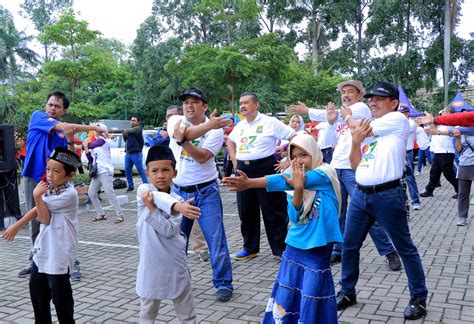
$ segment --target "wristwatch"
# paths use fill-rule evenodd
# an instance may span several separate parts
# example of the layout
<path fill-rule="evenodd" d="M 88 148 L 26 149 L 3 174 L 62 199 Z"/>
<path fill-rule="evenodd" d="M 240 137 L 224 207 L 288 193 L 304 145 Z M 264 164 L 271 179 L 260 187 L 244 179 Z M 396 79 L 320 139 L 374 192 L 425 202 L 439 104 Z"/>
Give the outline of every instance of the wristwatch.
<path fill-rule="evenodd" d="M 182 146 L 184 143 L 184 141 L 176 141 L 176 143 L 178 146 Z"/>

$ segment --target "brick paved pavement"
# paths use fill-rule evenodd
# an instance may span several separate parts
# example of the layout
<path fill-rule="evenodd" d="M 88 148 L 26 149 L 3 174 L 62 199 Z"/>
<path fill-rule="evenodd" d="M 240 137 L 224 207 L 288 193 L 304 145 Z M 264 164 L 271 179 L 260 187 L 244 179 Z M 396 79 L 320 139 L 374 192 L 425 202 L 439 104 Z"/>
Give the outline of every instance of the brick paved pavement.
<path fill-rule="evenodd" d="M 76 322 L 137 322 L 139 305 L 134 286 L 138 254 L 135 236 L 135 203 L 124 204 L 126 220 L 123 224 L 113 224 L 114 215 L 108 208 L 108 221 L 92 223 L 93 211 L 83 210 L 80 216 L 80 238 L 79 257 L 83 277 L 81 282 L 73 284 Z M 474 323 L 474 278 L 471 274 L 473 259 L 473 231 L 468 227 L 455 227 L 456 201 L 450 198 L 454 191 L 444 178 L 442 187 L 435 191 L 435 197 L 422 199 L 422 210 L 412 212 L 411 232 L 422 256 L 429 289 L 428 315 L 424 323 Z M 265 236 L 262 231 L 262 251 L 256 259 L 244 262 L 233 261 L 235 295 L 229 303 L 216 302 L 211 282 L 210 264 L 200 261 L 196 255 L 190 255 L 188 261 L 192 276 L 193 288 L 199 323 L 254 323 L 260 320 L 279 265 L 271 255 Z M 409 299 L 406 276 L 403 272 L 389 272 L 384 258 L 379 257 L 370 238 L 361 250 L 361 273 L 358 285 L 358 304 L 340 313 L 339 317 L 340 323 L 399 323 L 403 321 L 402 312 Z M 29 245 L 27 229 L 23 229 L 16 240 L 10 244 L 0 239 L 0 322 L 15 322 L 28 323 L 34 321 L 28 291 L 28 280 L 19 278 L 15 275 L 26 263 Z M 221 193 L 224 202 L 225 226 L 231 254 L 241 249 L 241 241 L 235 196 L 224 188 Z M 165 302 L 160 312 L 159 321 L 177 323 L 171 303 Z M 421 191 L 427 181 L 428 168 L 418 179 Z M 332 268 L 335 281 L 339 279 L 340 269 L 339 265 Z M 124 190 L 117 190 L 118 194 L 125 194 Z M 135 200 L 131 193 L 130 200 Z"/>

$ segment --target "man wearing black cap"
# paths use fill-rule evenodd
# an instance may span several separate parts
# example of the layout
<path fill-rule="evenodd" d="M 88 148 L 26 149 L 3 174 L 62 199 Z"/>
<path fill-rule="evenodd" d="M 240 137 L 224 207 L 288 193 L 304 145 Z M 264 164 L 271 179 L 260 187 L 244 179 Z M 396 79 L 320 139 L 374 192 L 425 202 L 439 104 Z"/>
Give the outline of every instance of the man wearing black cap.
<path fill-rule="evenodd" d="M 359 123 L 350 118 L 350 112 L 342 108 L 351 127 L 355 127 L 352 133 L 352 144 L 350 158 L 352 168 L 356 170 L 357 187 L 352 196 L 349 207 L 344 235 L 341 276 L 340 284 L 341 288 L 337 295 L 337 302 L 338 310 L 344 309 L 356 303 L 356 286 L 359 275 L 359 267 L 360 249 L 371 225 L 377 220 L 382 227 L 390 237 L 402 260 L 408 279 L 408 284 L 411 296 L 410 301 L 404 312 L 404 317 L 411 320 L 418 319 L 426 315 L 427 288 L 425 282 L 425 277 L 419 253 L 411 238 L 408 223 L 405 195 L 400 180 L 403 175 L 407 141 L 409 133 L 409 124 L 407 119 L 401 114 L 396 111 L 399 104 L 399 92 L 394 84 L 382 81 L 376 84 L 372 91 L 363 97 L 367 98 L 375 121 L 364 120 Z"/>
<path fill-rule="evenodd" d="M 176 160 L 177 176 L 174 181 L 174 191 L 185 200 L 194 198 L 193 204 L 200 208 L 201 215 L 198 221 L 208 245 L 211 265 L 213 272 L 213 286 L 218 289 L 216 295 L 217 299 L 221 301 L 229 301 L 233 293 L 231 264 L 223 222 L 222 205 L 217 180 L 218 174 L 214 157 L 219 151 L 223 143 L 224 135 L 222 128 L 228 124 L 225 120 L 215 117 L 207 118 L 205 114 L 208 108 L 208 101 L 206 95 L 199 88 L 189 88 L 179 98 L 183 103 L 183 110 L 184 116 L 173 116 L 169 119 L 167 127 L 170 138 L 170 145 Z M 194 221 L 184 217 L 181 226 L 182 231 L 189 237 Z"/>

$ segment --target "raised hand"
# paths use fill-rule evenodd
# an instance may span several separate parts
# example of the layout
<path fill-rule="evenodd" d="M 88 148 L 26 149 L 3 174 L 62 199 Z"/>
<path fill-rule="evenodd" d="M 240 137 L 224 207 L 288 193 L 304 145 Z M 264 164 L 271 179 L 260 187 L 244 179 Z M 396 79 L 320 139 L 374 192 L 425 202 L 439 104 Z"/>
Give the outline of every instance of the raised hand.
<path fill-rule="evenodd" d="M 42 194 L 46 192 L 48 189 L 48 184 L 44 181 L 40 181 L 35 188 L 33 192 L 33 197 L 37 198 L 42 196 Z"/>
<path fill-rule="evenodd" d="M 186 132 L 187 126 L 181 127 L 181 120 L 178 120 L 174 127 L 174 131 L 173 136 L 176 140 L 176 141 L 180 142 L 184 141 Z"/>
<path fill-rule="evenodd" d="M 288 160 L 278 162 L 278 163 L 274 165 L 274 169 L 276 173 L 280 173 L 287 169 L 290 165 L 291 164 L 290 160 L 286 159 Z"/>
<path fill-rule="evenodd" d="M 336 121 L 338 117 L 338 113 L 339 114 L 334 103 L 333 102 L 329 102 L 326 107 L 326 114 L 327 120 L 330 125 L 333 125 Z"/>
<path fill-rule="evenodd" d="M 300 102 L 299 101 L 297 105 L 290 105 L 289 108 L 289 112 L 294 114 L 303 115 L 307 115 L 309 111 L 309 109 L 304 103 Z"/>
<path fill-rule="evenodd" d="M 365 138 L 370 137 L 372 132 L 372 127 L 370 126 L 371 120 L 367 119 L 363 119 L 360 123 L 360 124 L 355 127 L 352 131 L 352 140 L 353 144 L 355 144 L 359 145 L 363 142 Z"/>
<path fill-rule="evenodd" d="M 293 159 L 291 162 L 291 169 L 292 171 L 291 178 L 289 178 L 284 174 L 280 175 L 284 178 L 288 185 L 292 186 L 295 190 L 303 190 L 306 179 L 306 175 L 305 173 L 306 171 L 305 166 L 303 163 L 299 163 L 297 159 Z"/>
<path fill-rule="evenodd" d="M 232 124 L 232 120 L 225 116 L 218 117 L 217 114 L 217 110 L 214 110 L 211 114 L 208 122 L 211 130 L 212 129 L 218 129 L 231 126 Z"/>

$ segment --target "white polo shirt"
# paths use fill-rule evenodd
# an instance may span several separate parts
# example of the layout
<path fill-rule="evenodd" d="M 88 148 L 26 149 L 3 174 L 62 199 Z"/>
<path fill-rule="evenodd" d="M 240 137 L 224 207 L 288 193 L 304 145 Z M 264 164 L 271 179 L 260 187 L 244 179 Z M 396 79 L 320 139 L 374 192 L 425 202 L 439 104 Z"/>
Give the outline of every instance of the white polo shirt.
<path fill-rule="evenodd" d="M 168 119 L 167 129 L 170 139 L 170 148 L 173 152 L 176 162 L 177 176 L 173 182 L 179 186 L 186 186 L 195 185 L 213 180 L 217 178 L 218 174 L 216 166 L 215 159 L 211 158 L 203 163 L 200 163 L 194 160 L 181 146 L 177 145 L 176 141 L 173 137 L 175 124 L 181 119 L 181 126 L 193 126 L 184 116 L 176 115 Z M 216 156 L 223 144 L 224 138 L 224 133 L 222 129 L 218 129 L 209 131 L 200 137 L 192 141 L 193 145 L 207 150 Z M 208 119 L 206 116 L 206 122 Z"/>
<path fill-rule="evenodd" d="M 333 167 L 337 169 L 351 169 L 351 166 L 349 158 L 350 150 L 351 152 L 352 140 L 351 131 L 349 127 L 340 114 L 335 124 L 336 126 L 335 131 L 334 128 L 328 131 L 336 132 L 337 143 L 334 149 L 332 160 L 330 164 Z M 362 119 L 372 119 L 371 111 L 367 105 L 361 102 L 358 102 L 350 106 L 353 118 L 358 121 Z M 326 111 L 321 109 L 314 109 L 310 108 L 308 114 L 310 119 L 314 121 L 327 121 Z"/>
<path fill-rule="evenodd" d="M 416 123 L 415 123 L 413 119 L 408 119 L 409 123 L 409 132 L 410 130 L 409 136 L 407 142 L 406 150 L 408 151 L 414 149 L 414 143 L 416 139 L 417 127 L 418 127 Z"/>
<path fill-rule="evenodd" d="M 431 141 L 430 151 L 436 153 L 440 154 L 443 153 L 455 153 L 454 143 L 453 141 L 453 137 L 449 137 L 448 135 L 433 135 Z M 437 129 L 441 131 L 450 130 L 452 131 L 455 128 L 452 126 L 438 126 Z"/>
<path fill-rule="evenodd" d="M 43 200 L 51 215 L 50 225 L 40 224 L 40 232 L 37 237 L 33 248 L 33 259 L 40 273 L 55 275 L 67 274 L 72 271 L 76 257 L 78 242 L 78 220 L 77 216 L 78 208 L 78 196 L 77 192 L 72 184 L 68 183 L 63 192 L 58 195 L 47 192 L 43 195 Z"/>
<path fill-rule="evenodd" d="M 244 119 L 238 123 L 230 134 L 228 139 L 236 144 L 236 159 L 242 161 L 255 160 L 265 158 L 274 154 L 276 150 L 276 144 L 278 139 L 287 140 L 295 134 L 295 131 L 274 117 L 270 117 L 264 114 L 258 113 L 255 119 L 250 123 Z"/>
<path fill-rule="evenodd" d="M 372 131 L 374 136 L 365 139 L 361 146 L 362 158 L 356 170 L 356 182 L 365 186 L 369 186 L 381 184 L 402 178 L 405 164 L 406 150 L 406 144 L 409 134 L 409 123 L 407 118 L 402 114 L 398 112 L 391 112 L 371 122 Z"/>

